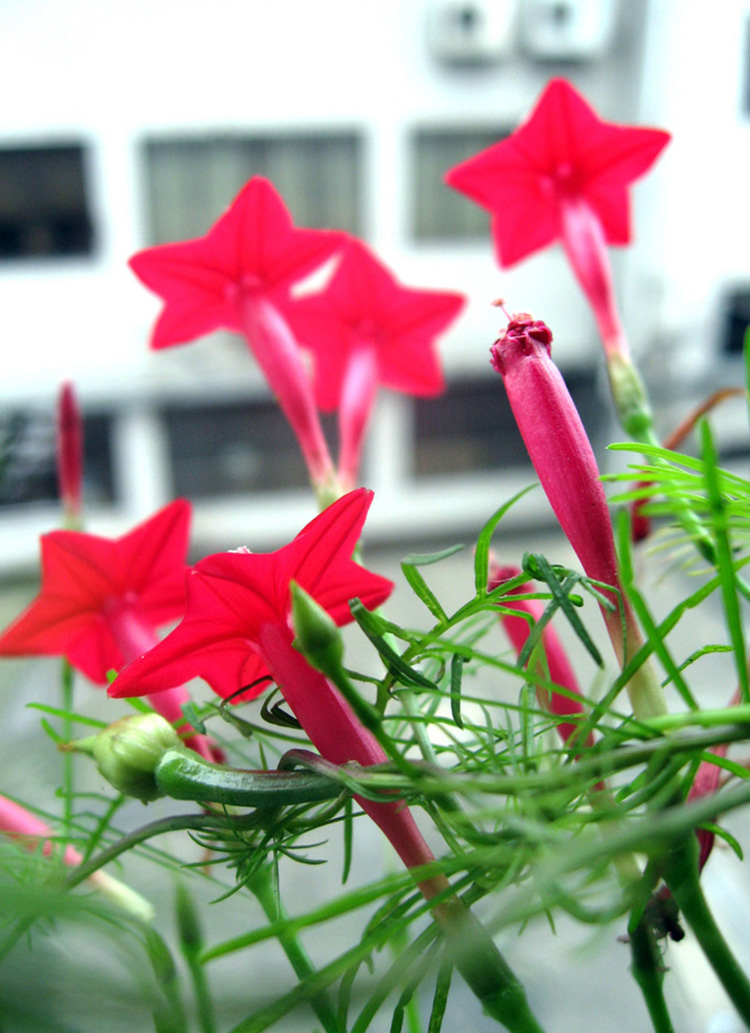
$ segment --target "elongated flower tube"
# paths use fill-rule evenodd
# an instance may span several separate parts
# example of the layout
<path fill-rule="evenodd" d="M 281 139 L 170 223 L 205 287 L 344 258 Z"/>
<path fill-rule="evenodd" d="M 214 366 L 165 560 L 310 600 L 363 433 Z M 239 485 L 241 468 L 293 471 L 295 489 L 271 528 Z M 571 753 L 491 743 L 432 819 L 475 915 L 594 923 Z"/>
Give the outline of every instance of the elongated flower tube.
<path fill-rule="evenodd" d="M 55 848 L 53 833 L 45 823 L 29 810 L 0 794 L 0 833 L 20 843 L 33 852 L 41 846 L 42 853 L 46 857 L 50 856 Z M 153 908 L 142 896 L 118 880 L 99 869 L 88 878 L 89 884 L 107 897 L 144 921 L 150 921 L 153 917 Z M 69 844 L 64 847 L 62 858 L 65 865 L 76 868 L 82 861 L 84 857 Z"/>
<path fill-rule="evenodd" d="M 63 508 L 65 525 L 71 529 L 79 528 L 81 524 L 83 485 L 83 420 L 73 384 L 67 380 L 62 386 L 59 394 L 56 418 L 57 463 L 59 493 Z"/>
<path fill-rule="evenodd" d="M 265 178 L 252 177 L 226 211 L 203 238 L 145 249 L 132 257 L 129 264 L 141 281 L 165 301 L 152 335 L 151 345 L 154 350 L 185 343 L 220 328 L 242 333 L 295 433 L 317 493 L 323 502 L 337 493 L 334 468 L 321 427 L 309 371 L 281 309 L 290 287 L 334 255 L 346 240 L 344 233 L 296 228 L 280 196 Z"/>
<path fill-rule="evenodd" d="M 352 238 L 347 244 L 331 279 L 323 291 L 291 301 L 285 310 L 300 343 L 313 354 L 316 400 L 323 411 L 338 410 L 340 449 L 338 468 L 341 485 L 350 488 L 357 484 L 362 443 L 379 386 L 418 396 L 433 396 L 444 389 L 443 376 L 434 341 L 456 317 L 465 303 L 463 296 L 454 292 L 405 288 L 363 243 Z"/>
<path fill-rule="evenodd" d="M 555 692 L 549 693 L 537 686 L 537 697 L 541 705 L 556 717 L 580 716 L 585 713 L 577 680 L 562 643 L 553 627 L 548 624 L 542 632 L 542 640 L 550 681 L 568 690 L 567 694 Z M 508 605 L 520 615 L 501 612 L 500 621 L 517 654 L 521 653 L 529 637 L 533 624 L 540 620 L 544 612 L 544 607 L 540 600 L 516 598 L 516 596 L 530 593 L 534 590 L 530 584 L 524 584 L 514 589 Z M 488 587 L 491 590 L 520 575 L 520 568 L 502 566 L 491 560 Z M 576 735 L 579 726 L 575 722 L 562 720 L 557 725 L 557 731 L 564 744 Z M 587 747 L 595 743 L 591 732 L 584 742 Z M 532 619 L 532 623 L 525 617 L 520 614 L 525 614 Z"/>
<path fill-rule="evenodd" d="M 119 670 L 158 643 L 156 629 L 183 615 L 185 602 L 186 559 L 190 520 L 190 506 L 185 500 L 177 500 L 119 539 L 109 539 L 77 531 L 55 531 L 42 536 L 42 590 L 26 611 L 0 635 L 0 656 L 61 655 L 95 684 L 107 685 L 109 670 Z M 206 736 L 193 732 L 183 718 L 182 707 L 190 698 L 184 686 L 178 685 L 150 700 L 155 709 L 169 721 L 178 723 L 182 732 L 187 733 L 186 744 L 210 760 L 214 755 Z"/>
<path fill-rule="evenodd" d="M 631 608 L 620 588 L 620 581 L 610 516 L 595 457 L 578 412 L 559 371 L 551 358 L 552 333 L 544 322 L 534 320 L 526 313 L 511 318 L 506 329 L 491 348 L 491 364 L 502 376 L 512 410 L 532 463 L 559 523 L 589 577 L 616 590 L 605 593 L 614 605 L 612 610 L 602 605 L 602 613 L 619 663 L 623 668 L 642 644 L 642 637 Z M 628 684 L 628 691 L 635 716 L 644 720 L 666 713 L 666 706 L 662 691 L 648 665 L 643 664 Z"/>

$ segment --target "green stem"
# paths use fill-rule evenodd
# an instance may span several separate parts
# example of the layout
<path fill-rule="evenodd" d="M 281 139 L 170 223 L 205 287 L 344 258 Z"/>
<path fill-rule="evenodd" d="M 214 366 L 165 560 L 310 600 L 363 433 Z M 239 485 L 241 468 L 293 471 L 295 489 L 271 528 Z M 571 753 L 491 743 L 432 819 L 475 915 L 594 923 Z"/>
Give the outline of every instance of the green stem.
<path fill-rule="evenodd" d="M 717 562 L 716 547 L 708 531 L 698 516 L 684 499 L 677 497 L 673 501 L 676 507 L 676 515 L 681 526 L 694 542 L 696 547 L 703 558 L 713 565 Z M 644 433 L 636 437 L 640 443 L 658 447 L 663 447 L 651 427 Z M 654 457 L 654 464 L 668 466 L 666 462 L 659 457 Z"/>
<path fill-rule="evenodd" d="M 661 955 L 653 933 L 648 927 L 644 919 L 640 919 L 629 931 L 630 946 L 632 959 L 631 972 L 641 991 L 651 1019 L 655 1033 L 675 1033 L 668 1011 L 663 993 L 664 969 Z"/>
<path fill-rule="evenodd" d="M 252 827 L 258 820 L 255 814 L 245 816 L 233 815 L 229 817 L 199 814 L 195 815 L 177 815 L 152 822 L 124 836 L 89 860 L 73 869 L 64 882 L 69 889 L 80 884 L 101 868 L 132 848 L 151 838 L 171 831 L 212 828 L 230 830 L 245 827 Z"/>
<path fill-rule="evenodd" d="M 216 1024 L 213 1003 L 201 958 L 203 947 L 203 936 L 200 921 L 194 900 L 183 884 L 179 882 L 176 887 L 176 912 L 180 946 L 191 977 L 202 1033 L 216 1033 Z"/>
<path fill-rule="evenodd" d="M 728 995 L 744 1022 L 750 1025 L 750 981 L 738 963 L 711 913 L 699 881 L 697 838 L 691 832 L 676 839 L 666 853 L 661 871 L 683 915 Z"/>
<path fill-rule="evenodd" d="M 66 839 L 70 838 L 72 832 L 73 816 L 72 811 L 73 805 L 74 783 L 73 756 L 69 753 L 63 753 L 62 785 L 64 832 Z M 67 659 L 63 659 L 61 670 L 62 698 L 62 709 L 65 713 L 62 726 L 62 737 L 64 742 L 69 742 L 73 736 L 71 715 L 73 707 L 73 686 L 74 674 L 73 669 Z"/>
<path fill-rule="evenodd" d="M 334 799 L 342 793 L 344 786 L 315 772 L 266 771 L 241 770 L 211 763 L 189 749 L 181 747 L 167 750 L 154 770 L 155 783 L 160 793 L 171 798 L 236 806 L 273 807 Z"/>
<path fill-rule="evenodd" d="M 450 958 L 482 1005 L 486 1013 L 503 1025 L 512 1033 L 544 1033 L 529 1007 L 524 988 L 504 959 L 487 931 L 470 910 L 454 898 L 445 905 L 446 915 L 442 915 L 435 908 L 435 914 L 446 941 Z"/>
<path fill-rule="evenodd" d="M 276 894 L 269 866 L 263 865 L 249 883 L 249 887 L 260 904 L 269 922 L 274 923 L 285 920 L 287 916 Z M 278 940 L 298 978 L 302 980 L 315 974 L 316 970 L 297 936 L 294 932 L 282 931 L 278 933 Z M 321 989 L 310 998 L 310 1004 L 327 1033 L 340 1033 L 340 1027 L 335 1009 L 325 989 Z"/>

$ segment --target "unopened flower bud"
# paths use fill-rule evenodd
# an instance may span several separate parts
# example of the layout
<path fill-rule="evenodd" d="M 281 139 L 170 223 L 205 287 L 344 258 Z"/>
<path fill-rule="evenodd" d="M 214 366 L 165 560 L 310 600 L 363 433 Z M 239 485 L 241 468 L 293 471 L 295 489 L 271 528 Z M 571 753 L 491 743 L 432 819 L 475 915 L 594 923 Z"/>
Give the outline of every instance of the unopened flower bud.
<path fill-rule="evenodd" d="M 295 634 L 294 645 L 316 669 L 330 676 L 341 668 L 344 651 L 344 647 L 340 629 L 325 609 L 308 593 L 293 581 L 290 586 L 292 605 L 292 623 Z"/>
<path fill-rule="evenodd" d="M 96 735 L 72 744 L 70 748 L 90 754 L 94 759 L 100 772 L 115 789 L 124 794 L 148 802 L 162 795 L 158 788 L 154 775 L 159 763 L 167 751 L 183 746 L 181 740 L 170 723 L 156 713 L 128 716 L 113 723 Z"/>
<path fill-rule="evenodd" d="M 562 377 L 550 356 L 552 333 L 545 324 L 534 320 L 527 313 L 510 317 L 507 328 L 491 348 L 492 364 L 502 377 L 514 417 L 544 491 L 561 526 L 589 578 L 613 589 L 602 589 L 612 606 L 602 605 L 602 612 L 620 665 L 625 667 L 641 646 L 642 638 L 631 607 L 621 590 L 619 571 L 607 501 L 592 448 L 579 414 Z M 649 666 L 645 663 L 627 685 L 636 718 L 647 719 L 667 712 L 662 690 Z"/>
<path fill-rule="evenodd" d="M 72 383 L 66 381 L 62 386 L 58 400 L 57 415 L 57 465 L 60 497 L 62 502 L 67 524 L 74 528 L 80 524 L 82 505 L 83 464 L 83 422 L 80 409 Z"/>

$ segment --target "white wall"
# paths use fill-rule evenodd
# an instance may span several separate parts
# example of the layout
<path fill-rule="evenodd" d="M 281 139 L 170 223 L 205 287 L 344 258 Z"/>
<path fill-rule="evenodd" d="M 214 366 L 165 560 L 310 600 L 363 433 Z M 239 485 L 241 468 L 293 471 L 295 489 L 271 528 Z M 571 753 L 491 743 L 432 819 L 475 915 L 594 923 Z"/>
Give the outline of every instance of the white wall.
<path fill-rule="evenodd" d="M 717 340 L 720 300 L 725 286 L 738 283 L 750 284 L 750 113 L 740 111 L 743 77 L 750 77 L 750 3 L 746 0 L 657 0 L 652 4 L 647 41 L 642 112 L 648 119 L 669 129 L 674 138 L 663 157 L 659 174 L 644 186 L 644 195 L 650 206 L 649 247 L 638 250 L 640 277 L 651 278 L 657 331 L 671 339 L 676 369 L 696 376 L 713 362 Z"/>
<path fill-rule="evenodd" d="M 526 112 L 546 79 L 560 69 L 526 61 L 514 45 L 505 61 L 484 69 L 445 69 L 430 59 L 425 42 L 425 19 L 431 0 L 212 0 L 4 0 L 0 5 L 0 89 L 4 98 L 0 142 L 8 143 L 76 137 L 91 141 L 96 210 L 102 245 L 100 260 L 0 267 L 0 332 L 4 354 L 4 395 L 50 392 L 61 375 L 73 373 L 93 393 L 112 390 L 111 368 L 120 370 L 119 391 L 169 382 L 177 363 L 189 370 L 194 358 L 159 357 L 158 365 L 146 354 L 145 341 L 157 305 L 125 268 L 126 257 L 145 243 L 137 155 L 137 142 L 147 130 L 324 125 L 364 126 L 371 160 L 366 236 L 406 283 L 464 290 L 472 296 L 472 308 L 445 345 L 450 364 L 483 367 L 498 321 L 488 302 L 502 293 L 515 309 L 532 309 L 554 323 L 562 360 L 595 354 L 591 321 L 568 272 L 557 255 L 544 254 L 506 275 L 496 269 L 489 244 L 443 248 L 414 248 L 406 239 L 405 136 L 413 123 L 513 123 Z M 603 112 L 625 118 L 636 114 L 637 89 L 623 89 L 624 82 L 637 82 L 637 59 L 622 41 L 606 62 L 573 69 L 576 81 L 589 88 Z M 628 11 L 641 11 L 643 0 L 628 0 Z"/>

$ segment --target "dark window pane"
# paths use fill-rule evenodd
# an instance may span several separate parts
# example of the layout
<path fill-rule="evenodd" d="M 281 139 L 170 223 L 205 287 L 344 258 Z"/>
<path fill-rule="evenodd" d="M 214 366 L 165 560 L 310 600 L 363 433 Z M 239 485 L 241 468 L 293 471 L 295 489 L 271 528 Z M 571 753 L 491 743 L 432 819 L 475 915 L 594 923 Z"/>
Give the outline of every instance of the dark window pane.
<path fill-rule="evenodd" d="M 93 238 L 84 165 L 85 161 L 84 147 L 78 145 L 0 149 L 0 260 L 8 260 L 87 255 L 93 251 Z"/>
<path fill-rule="evenodd" d="M 417 241 L 459 240 L 488 236 L 489 215 L 484 209 L 446 185 L 443 180 L 445 173 L 451 168 L 502 140 L 509 132 L 508 128 L 495 128 L 488 129 L 419 129 L 414 132 L 411 143 L 412 192 L 410 209 L 413 213 L 412 234 Z"/>
<path fill-rule="evenodd" d="M 0 416 L 0 508 L 35 502 L 55 502 L 58 498 L 55 428 L 52 415 L 46 412 L 18 411 Z M 96 415 L 84 418 L 84 500 L 86 504 L 99 503 L 112 503 L 114 499 L 110 416 Z"/>
<path fill-rule="evenodd" d="M 453 381 L 446 394 L 434 399 L 419 399 L 415 401 L 415 477 L 467 473 L 529 466 L 528 454 L 517 428 L 500 377 Z M 601 414 L 601 406 L 596 389 L 594 376 L 587 372 L 572 372 L 566 375 L 566 382 L 590 435 L 595 435 Z"/>
<path fill-rule="evenodd" d="M 252 491 L 266 491 L 305 488 L 309 483 L 309 477 L 295 437 L 278 405 L 269 402 L 235 403 L 196 407 L 170 408 L 165 414 L 175 494 L 195 498 L 220 497 Z M 324 421 L 324 431 L 330 429 Z"/>
<path fill-rule="evenodd" d="M 144 156 L 150 241 L 157 244 L 202 236 L 248 180 L 256 174 L 268 178 L 280 192 L 296 223 L 305 227 L 342 229 L 361 234 L 361 182 L 362 150 L 360 137 L 351 131 L 325 134 L 300 134 L 245 136 L 235 135 L 150 139 L 144 144 Z"/>

